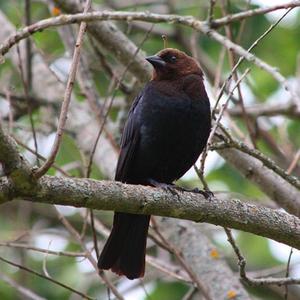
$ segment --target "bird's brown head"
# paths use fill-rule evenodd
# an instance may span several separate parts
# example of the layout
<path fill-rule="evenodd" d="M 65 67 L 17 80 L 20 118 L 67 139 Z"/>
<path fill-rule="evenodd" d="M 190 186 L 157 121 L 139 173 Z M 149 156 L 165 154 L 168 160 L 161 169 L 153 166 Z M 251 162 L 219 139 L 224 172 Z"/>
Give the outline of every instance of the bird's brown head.
<path fill-rule="evenodd" d="M 162 50 L 153 56 L 146 57 L 146 60 L 151 63 L 154 68 L 152 78 L 152 80 L 171 80 L 179 78 L 190 74 L 194 74 L 203 75 L 202 71 L 199 65 L 195 59 L 189 56 L 185 53 L 177 49 L 167 48 Z"/>

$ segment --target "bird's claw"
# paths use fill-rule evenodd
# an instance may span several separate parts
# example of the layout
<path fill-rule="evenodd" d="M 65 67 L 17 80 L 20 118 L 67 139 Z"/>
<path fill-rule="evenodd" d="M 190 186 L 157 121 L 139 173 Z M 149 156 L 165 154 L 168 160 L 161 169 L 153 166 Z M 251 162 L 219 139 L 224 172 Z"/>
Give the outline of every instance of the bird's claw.
<path fill-rule="evenodd" d="M 212 200 L 214 197 L 214 196 L 213 192 L 206 190 L 201 190 L 197 188 L 194 189 L 190 192 L 198 193 L 202 195 L 208 200 Z"/>
<path fill-rule="evenodd" d="M 162 188 L 169 192 L 174 196 L 178 196 L 178 188 L 177 190 L 176 186 L 170 185 L 168 185 L 165 187 Z"/>
<path fill-rule="evenodd" d="M 188 192 L 197 193 L 202 195 L 208 200 L 213 200 L 214 196 L 213 192 L 206 190 L 200 190 L 199 188 L 189 189 L 188 189 L 171 184 L 158 182 L 152 179 L 150 179 L 149 178 L 148 183 L 155 187 L 160 188 L 161 188 L 166 191 L 171 193 L 171 194 L 175 196 L 179 196 L 178 193 L 179 192 Z"/>
<path fill-rule="evenodd" d="M 193 193 L 197 193 L 203 195 L 206 199 L 211 200 L 215 197 L 214 196 L 213 192 L 206 190 L 200 190 L 199 188 L 195 188 L 190 190 L 188 189 L 180 188 L 181 191 L 189 192 Z"/>
<path fill-rule="evenodd" d="M 170 184 L 158 182 L 154 180 L 151 179 L 147 181 L 153 186 L 159 188 L 161 188 L 167 192 L 170 192 L 172 195 L 177 196 L 178 196 L 178 190 L 181 190 L 178 187 L 173 184 Z"/>
<path fill-rule="evenodd" d="M 171 184 L 166 184 L 162 183 L 157 187 L 159 187 L 166 191 L 166 192 L 170 192 L 173 196 L 178 196 L 178 190 L 176 186 Z"/>

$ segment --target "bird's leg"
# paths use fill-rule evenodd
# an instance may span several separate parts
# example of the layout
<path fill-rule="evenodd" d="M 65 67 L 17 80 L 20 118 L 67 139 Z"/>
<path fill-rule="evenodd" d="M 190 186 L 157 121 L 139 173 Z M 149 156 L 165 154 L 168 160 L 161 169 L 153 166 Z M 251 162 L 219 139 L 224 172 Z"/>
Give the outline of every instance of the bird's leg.
<path fill-rule="evenodd" d="M 155 180 L 150 178 L 151 179 L 147 179 L 148 184 L 154 187 L 161 188 L 166 191 L 170 192 L 174 195 L 178 196 L 177 190 L 181 190 L 179 188 L 172 183 L 165 183 L 159 182 Z"/>

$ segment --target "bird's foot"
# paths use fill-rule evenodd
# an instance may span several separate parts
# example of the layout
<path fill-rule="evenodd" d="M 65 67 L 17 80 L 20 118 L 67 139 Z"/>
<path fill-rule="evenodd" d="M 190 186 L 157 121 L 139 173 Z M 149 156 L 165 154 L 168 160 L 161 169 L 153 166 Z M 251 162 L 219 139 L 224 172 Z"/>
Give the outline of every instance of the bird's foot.
<path fill-rule="evenodd" d="M 202 195 L 208 200 L 213 200 L 214 196 L 213 192 L 206 190 L 201 190 L 197 188 L 191 189 L 189 189 L 177 186 L 175 184 L 171 183 L 171 184 L 159 182 L 153 179 L 147 179 L 149 185 L 159 188 L 161 188 L 166 191 L 170 192 L 174 195 L 178 196 L 178 192 L 186 192 L 197 193 Z"/>
<path fill-rule="evenodd" d="M 181 191 L 189 192 L 193 193 L 197 193 L 203 195 L 206 199 L 211 200 L 215 197 L 214 196 L 213 192 L 206 190 L 200 190 L 199 188 L 189 189 L 184 188 L 180 187 Z"/>
<path fill-rule="evenodd" d="M 153 186 L 159 188 L 161 188 L 166 191 L 172 193 L 175 197 L 175 195 L 178 196 L 178 190 L 181 190 L 178 187 L 173 184 L 171 184 L 159 182 L 153 179 L 148 179 L 148 183 Z"/>
<path fill-rule="evenodd" d="M 208 190 L 201 190 L 197 188 L 193 188 L 195 189 L 191 190 L 191 192 L 202 194 L 207 200 L 213 200 L 214 196 L 213 192 L 212 192 Z"/>

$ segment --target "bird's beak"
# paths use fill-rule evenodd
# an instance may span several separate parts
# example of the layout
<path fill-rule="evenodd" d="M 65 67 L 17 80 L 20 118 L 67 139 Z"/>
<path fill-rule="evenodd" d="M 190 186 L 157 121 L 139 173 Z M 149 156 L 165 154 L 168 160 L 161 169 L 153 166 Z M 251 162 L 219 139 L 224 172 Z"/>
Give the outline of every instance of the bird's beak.
<path fill-rule="evenodd" d="M 156 55 L 152 56 L 150 56 L 146 57 L 146 60 L 153 65 L 154 68 L 160 68 L 165 67 L 166 63 L 162 58 Z"/>

